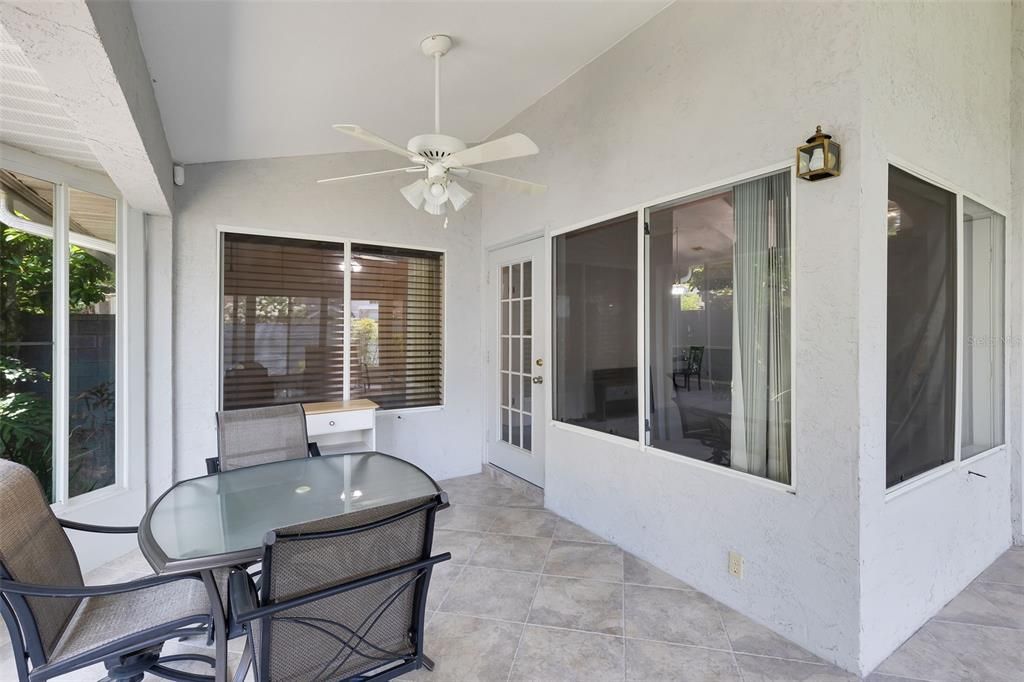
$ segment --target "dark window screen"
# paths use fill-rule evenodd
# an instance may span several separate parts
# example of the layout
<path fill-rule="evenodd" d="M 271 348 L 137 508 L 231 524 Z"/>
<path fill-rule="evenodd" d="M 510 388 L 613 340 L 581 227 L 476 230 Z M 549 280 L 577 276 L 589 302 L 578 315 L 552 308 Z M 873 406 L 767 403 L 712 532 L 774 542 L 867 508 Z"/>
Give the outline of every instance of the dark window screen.
<path fill-rule="evenodd" d="M 554 418 L 559 421 L 633 439 L 638 439 L 637 330 L 637 220 L 634 214 L 554 237 L 554 349 L 555 355 Z"/>
<path fill-rule="evenodd" d="M 952 460 L 954 456 L 954 407 L 956 273 L 955 262 L 956 196 L 894 167 L 889 167 L 887 312 L 887 486 L 892 486 Z"/>

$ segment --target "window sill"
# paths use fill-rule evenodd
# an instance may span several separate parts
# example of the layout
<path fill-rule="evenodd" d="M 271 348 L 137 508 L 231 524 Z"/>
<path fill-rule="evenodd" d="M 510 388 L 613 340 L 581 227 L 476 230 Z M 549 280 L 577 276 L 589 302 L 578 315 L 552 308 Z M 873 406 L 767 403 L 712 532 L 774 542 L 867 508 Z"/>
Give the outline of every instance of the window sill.
<path fill-rule="evenodd" d="M 639 441 L 621 436 L 582 427 L 554 420 L 549 420 L 548 424 L 553 428 L 571 433 L 575 433 L 584 436 L 640 451 L 641 447 Z"/>
<path fill-rule="evenodd" d="M 651 446 L 644 446 L 643 451 L 670 461 L 680 463 L 740 481 L 744 481 L 779 492 L 796 495 L 796 487 L 792 484 L 786 484 L 728 467 L 706 462 Z"/>
<path fill-rule="evenodd" d="M 902 496 L 911 491 L 919 488 L 931 482 L 941 478 L 954 471 L 958 468 L 958 462 L 954 460 L 943 464 L 936 468 L 918 475 L 912 478 L 886 489 L 884 501 L 887 503 L 891 500 Z"/>
<path fill-rule="evenodd" d="M 68 514 L 76 513 L 92 506 L 122 498 L 129 498 L 137 492 L 116 484 L 104 488 L 79 495 L 72 498 L 65 502 L 51 504 L 51 508 L 58 517 Z"/>
<path fill-rule="evenodd" d="M 967 459 L 961 459 L 959 463 L 961 468 L 974 465 L 981 461 L 989 458 L 1007 450 L 1007 445 L 1004 443 L 972 456 Z"/>
<path fill-rule="evenodd" d="M 437 412 L 445 410 L 445 404 L 411 408 L 377 409 L 378 416 L 388 416 L 390 415 L 399 416 L 423 413 Z"/>

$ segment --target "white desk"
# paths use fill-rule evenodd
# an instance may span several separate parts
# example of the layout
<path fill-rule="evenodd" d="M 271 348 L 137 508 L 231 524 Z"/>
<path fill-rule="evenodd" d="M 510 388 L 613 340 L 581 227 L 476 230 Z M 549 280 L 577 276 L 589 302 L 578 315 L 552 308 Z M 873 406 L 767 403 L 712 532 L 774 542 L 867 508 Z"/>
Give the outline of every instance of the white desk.
<path fill-rule="evenodd" d="M 310 403 L 302 404 L 305 412 L 309 440 L 316 442 L 323 454 L 334 454 L 365 451 L 374 451 L 376 447 L 375 434 L 375 413 L 379 406 L 370 400 L 360 399 L 356 400 Z"/>

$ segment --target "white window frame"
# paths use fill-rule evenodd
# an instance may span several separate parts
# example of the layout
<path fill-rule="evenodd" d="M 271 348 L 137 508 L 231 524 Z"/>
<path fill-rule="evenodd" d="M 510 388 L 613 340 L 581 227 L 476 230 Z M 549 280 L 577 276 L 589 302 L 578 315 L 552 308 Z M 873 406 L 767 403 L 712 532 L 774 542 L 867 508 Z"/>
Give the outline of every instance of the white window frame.
<path fill-rule="evenodd" d="M 791 366 L 794 370 L 791 380 L 791 411 L 790 480 L 788 484 L 666 451 L 646 444 L 646 422 L 649 413 L 647 377 L 649 363 L 647 305 L 647 270 L 645 240 L 645 218 L 650 209 L 691 199 L 760 178 L 788 171 L 790 176 L 790 238 L 793 245 L 790 262 L 792 282 L 790 322 L 791 330 L 798 329 L 798 288 L 795 278 L 798 268 L 799 250 L 797 246 L 797 200 L 796 167 L 791 159 L 671 194 L 642 202 L 621 210 L 613 211 L 566 226 L 545 229 L 546 255 L 549 267 L 545 268 L 545 293 L 551 305 L 551 315 L 555 315 L 553 243 L 555 237 L 587 228 L 611 219 L 635 213 L 637 218 L 638 262 L 637 291 L 637 369 L 638 403 L 642 397 L 642 408 L 638 410 L 638 439 L 634 440 L 554 420 L 554 380 L 545 382 L 546 399 L 545 422 L 552 428 L 611 443 L 672 462 L 676 466 L 689 467 L 746 482 L 782 493 L 796 495 L 799 472 L 798 439 L 800 416 L 796 408 L 798 392 L 795 369 L 800 337 L 793 332 L 791 339 Z M 556 377 L 555 326 L 552 322 L 546 341 L 546 356 L 551 359 L 550 377 Z"/>
<path fill-rule="evenodd" d="M 129 476 L 125 455 L 130 429 L 128 410 L 131 400 L 126 364 L 128 291 L 125 246 L 127 242 L 128 207 L 116 187 L 106 176 L 61 162 L 0 144 L 0 165 L 3 169 L 52 183 L 54 187 L 53 227 L 19 223 L 27 231 L 53 240 L 53 367 L 51 385 L 52 419 L 53 501 L 51 506 L 58 515 L 72 512 L 138 487 Z M 116 258 L 115 285 L 116 291 L 115 346 L 115 480 L 113 484 L 69 498 L 69 366 L 69 331 L 68 272 L 70 243 L 114 254 Z M 83 191 L 115 200 L 116 244 L 86 236 L 70 234 L 70 189 Z M 142 486 L 145 477 L 143 465 Z"/>
<path fill-rule="evenodd" d="M 225 234 L 240 234 L 276 238 L 312 241 L 340 245 L 344 251 L 344 270 L 343 387 L 343 400 L 350 400 L 350 349 L 352 321 L 349 314 L 351 307 L 351 268 L 347 265 L 351 260 L 352 244 L 395 248 L 441 254 L 442 260 L 442 284 L 441 397 L 439 405 L 406 408 L 378 409 L 380 414 L 397 415 L 442 411 L 447 406 L 447 373 L 448 305 L 449 300 L 448 283 L 448 249 L 404 243 L 399 243 L 357 238 L 338 238 L 327 235 L 285 230 L 279 230 L 217 224 L 218 267 L 219 275 L 217 300 L 215 301 L 218 326 L 217 364 L 218 368 L 218 409 L 223 409 L 224 341 L 223 296 L 224 277 L 223 262 L 224 258 L 223 247 Z"/>
<path fill-rule="evenodd" d="M 1008 213 L 996 203 L 980 197 L 950 181 L 890 154 L 886 160 L 884 171 L 887 178 L 890 166 L 907 173 L 922 181 L 954 194 L 956 204 L 955 247 L 956 266 L 955 273 L 956 318 L 954 328 L 955 341 L 953 458 L 945 463 L 885 489 L 885 500 L 888 501 L 942 477 L 952 472 L 975 466 L 981 461 L 1008 450 L 1010 435 L 1008 413 L 1010 376 L 1009 369 L 1010 361 L 1009 344 L 1003 350 L 1003 443 L 965 459 L 961 457 L 963 376 L 964 289 L 964 198 L 970 199 L 1004 218 L 1003 283 L 1003 320 L 1002 341 L 1009 340 L 1010 320 L 1009 288 L 1011 280 L 1010 240 Z M 886 222 L 884 218 L 888 209 L 888 191 L 880 213 L 881 238 L 886 240 Z M 883 300 L 882 314 L 887 316 L 888 288 Z M 887 350 L 887 337 L 883 339 L 882 348 Z M 888 362 L 887 351 L 884 350 L 886 367 Z M 888 409 L 883 397 L 883 411 Z M 886 258 L 885 271 L 887 277 L 888 263 Z"/>

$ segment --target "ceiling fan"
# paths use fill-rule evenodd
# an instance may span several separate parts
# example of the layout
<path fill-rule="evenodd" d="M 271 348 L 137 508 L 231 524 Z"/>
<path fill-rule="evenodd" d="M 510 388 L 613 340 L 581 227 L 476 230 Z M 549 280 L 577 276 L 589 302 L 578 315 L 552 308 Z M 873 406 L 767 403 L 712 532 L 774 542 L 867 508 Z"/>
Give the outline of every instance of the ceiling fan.
<path fill-rule="evenodd" d="M 431 215 L 444 215 L 448 203 L 458 212 L 474 195 L 454 179 L 464 177 L 481 184 L 493 186 L 503 190 L 532 194 L 545 192 L 546 186 L 477 169 L 477 165 L 536 154 L 539 150 L 535 143 L 524 134 L 516 133 L 471 147 L 458 138 L 440 133 L 440 59 L 452 48 L 452 39 L 445 35 L 431 35 L 420 43 L 424 54 L 434 59 L 435 82 L 434 133 L 413 136 L 404 148 L 356 125 L 336 124 L 331 126 L 336 130 L 404 157 L 414 165 L 406 167 L 339 177 L 320 179 L 317 183 L 327 183 L 358 178 L 406 173 L 426 175 L 401 189 L 402 196 L 416 209 L 423 207 Z"/>

